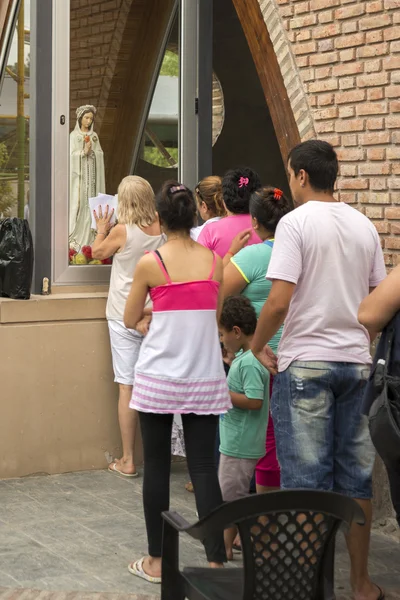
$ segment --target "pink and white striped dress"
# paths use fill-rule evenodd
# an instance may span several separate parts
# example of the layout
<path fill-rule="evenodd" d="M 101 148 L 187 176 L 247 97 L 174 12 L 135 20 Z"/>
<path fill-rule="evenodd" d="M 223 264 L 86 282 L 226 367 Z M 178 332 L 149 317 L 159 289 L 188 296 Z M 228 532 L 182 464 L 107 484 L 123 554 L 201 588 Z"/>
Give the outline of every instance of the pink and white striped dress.
<path fill-rule="evenodd" d="M 193 413 L 201 415 L 225 413 L 232 407 L 222 361 L 216 317 L 218 301 L 219 283 L 213 280 L 216 258 L 215 252 L 212 269 L 208 280 L 185 282 L 172 282 L 157 253 L 152 252 L 166 278 L 166 284 L 152 288 L 150 294 L 153 304 L 153 314 L 150 329 L 142 344 L 135 372 L 135 379 L 130 407 L 142 412 L 177 414 Z"/>

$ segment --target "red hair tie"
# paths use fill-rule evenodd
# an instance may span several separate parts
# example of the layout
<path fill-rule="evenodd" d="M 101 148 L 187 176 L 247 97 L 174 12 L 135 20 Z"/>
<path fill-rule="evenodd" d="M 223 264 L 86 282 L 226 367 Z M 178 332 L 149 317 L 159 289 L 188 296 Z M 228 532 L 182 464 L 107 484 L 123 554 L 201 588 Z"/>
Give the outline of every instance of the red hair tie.
<path fill-rule="evenodd" d="M 275 200 L 279 201 L 282 197 L 283 196 L 283 192 L 279 189 L 278 188 L 274 188 L 274 196 L 273 196 Z"/>

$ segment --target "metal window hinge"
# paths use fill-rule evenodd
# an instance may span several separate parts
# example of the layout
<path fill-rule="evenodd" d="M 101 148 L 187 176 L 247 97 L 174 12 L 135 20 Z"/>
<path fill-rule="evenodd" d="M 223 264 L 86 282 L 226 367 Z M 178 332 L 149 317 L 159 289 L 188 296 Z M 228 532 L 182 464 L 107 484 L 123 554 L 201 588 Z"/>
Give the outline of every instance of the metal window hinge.
<path fill-rule="evenodd" d="M 197 115 L 199 112 L 199 99 L 197 98 L 195 98 L 195 114 Z"/>

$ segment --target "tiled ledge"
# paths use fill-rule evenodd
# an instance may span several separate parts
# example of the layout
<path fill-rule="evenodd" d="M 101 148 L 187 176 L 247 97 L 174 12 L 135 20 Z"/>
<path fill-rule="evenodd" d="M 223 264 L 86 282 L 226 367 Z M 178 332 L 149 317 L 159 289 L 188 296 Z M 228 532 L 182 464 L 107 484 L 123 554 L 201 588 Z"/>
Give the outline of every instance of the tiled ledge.
<path fill-rule="evenodd" d="M 48 322 L 86 320 L 100 320 L 105 319 L 105 312 L 107 296 L 107 292 L 92 292 L 88 293 L 72 293 L 49 295 L 50 296 L 33 295 L 30 300 L 16 300 L 0 298 L 0 325 L 23 323 Z"/>

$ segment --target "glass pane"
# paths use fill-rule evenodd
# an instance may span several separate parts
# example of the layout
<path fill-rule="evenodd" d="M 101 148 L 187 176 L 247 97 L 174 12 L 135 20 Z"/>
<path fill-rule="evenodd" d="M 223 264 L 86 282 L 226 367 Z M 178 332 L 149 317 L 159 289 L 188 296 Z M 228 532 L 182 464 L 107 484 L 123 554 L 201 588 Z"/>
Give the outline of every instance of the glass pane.
<path fill-rule="evenodd" d="M 29 95 L 30 77 L 30 0 L 22 0 L 16 28 L 14 33 L 0 98 L 0 217 L 15 216 L 22 218 L 29 218 L 29 115 L 30 99 Z"/>
<path fill-rule="evenodd" d="M 69 229 L 70 263 L 79 264 L 91 263 L 90 250 L 83 247 L 92 245 L 94 237 L 88 198 L 96 197 L 99 193 L 115 195 L 121 179 L 132 172 L 132 166 L 138 150 L 137 142 L 140 137 L 144 114 L 147 109 L 149 96 L 165 40 L 165 34 L 175 6 L 174 0 L 90 0 L 83 7 L 81 0 L 70 0 L 70 154 Z"/>
<path fill-rule="evenodd" d="M 179 38 L 178 21 L 176 16 L 167 44 L 145 128 L 141 143 L 139 157 L 134 174 L 142 176 L 150 182 L 155 192 L 166 179 L 177 179 L 179 157 L 178 152 L 179 126 L 178 122 L 179 114 L 179 51 L 178 42 Z"/>

